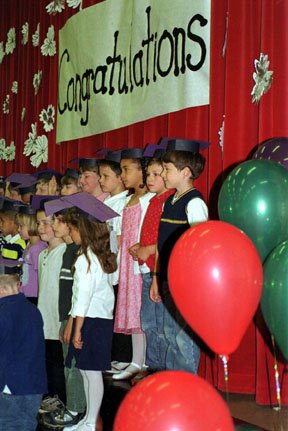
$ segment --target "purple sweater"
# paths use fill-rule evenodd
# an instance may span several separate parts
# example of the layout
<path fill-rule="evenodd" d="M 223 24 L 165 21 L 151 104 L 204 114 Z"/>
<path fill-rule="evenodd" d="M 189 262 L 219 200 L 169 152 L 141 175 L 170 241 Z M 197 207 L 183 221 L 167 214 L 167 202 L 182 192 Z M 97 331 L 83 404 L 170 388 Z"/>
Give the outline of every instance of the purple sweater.
<path fill-rule="evenodd" d="M 22 279 L 22 285 L 20 291 L 27 297 L 34 297 L 34 298 L 38 297 L 38 257 L 40 253 L 43 249 L 47 248 L 47 242 L 40 241 L 33 245 L 28 245 L 24 253 L 23 258 L 24 262 L 22 268 L 23 272 Z"/>

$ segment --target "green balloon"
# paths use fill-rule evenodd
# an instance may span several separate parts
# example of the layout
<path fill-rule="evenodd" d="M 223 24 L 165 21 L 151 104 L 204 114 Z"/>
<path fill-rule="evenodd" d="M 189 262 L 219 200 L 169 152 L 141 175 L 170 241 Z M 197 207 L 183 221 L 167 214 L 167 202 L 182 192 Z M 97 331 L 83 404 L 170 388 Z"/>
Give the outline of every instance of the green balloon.
<path fill-rule="evenodd" d="M 219 195 L 218 208 L 220 219 L 234 225 L 242 230 L 250 237 L 257 249 L 263 262 L 270 252 L 280 243 L 288 238 L 288 170 L 282 166 L 270 160 L 251 160 L 241 164 L 232 171 L 223 184 Z"/>
<path fill-rule="evenodd" d="M 288 360 L 288 321 L 287 317 L 288 303 L 288 241 L 284 241 L 273 250 L 264 263 L 264 279 L 263 290 L 261 300 L 261 306 L 265 322 L 274 338 L 284 357 Z"/>

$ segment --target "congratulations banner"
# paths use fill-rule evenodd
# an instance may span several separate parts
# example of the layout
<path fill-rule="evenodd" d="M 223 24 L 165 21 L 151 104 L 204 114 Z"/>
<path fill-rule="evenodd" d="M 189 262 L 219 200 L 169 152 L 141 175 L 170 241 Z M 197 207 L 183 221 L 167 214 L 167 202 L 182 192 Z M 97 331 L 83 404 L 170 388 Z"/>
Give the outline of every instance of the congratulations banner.
<path fill-rule="evenodd" d="M 69 19 L 59 33 L 59 75 L 57 127 L 57 142 L 83 137 L 104 132 L 157 116 L 189 107 L 209 104 L 210 27 L 210 0 L 107 0 L 83 10 Z"/>

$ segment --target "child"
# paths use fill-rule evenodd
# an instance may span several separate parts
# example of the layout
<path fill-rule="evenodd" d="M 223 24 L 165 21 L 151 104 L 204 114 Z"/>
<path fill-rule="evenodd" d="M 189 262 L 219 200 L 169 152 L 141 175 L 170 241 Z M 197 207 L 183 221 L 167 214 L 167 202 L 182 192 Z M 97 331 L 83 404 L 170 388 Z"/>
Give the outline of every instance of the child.
<path fill-rule="evenodd" d="M 62 347 L 59 338 L 59 332 L 60 328 L 58 307 L 59 295 L 59 277 L 62 264 L 62 259 L 66 246 L 61 238 L 56 238 L 52 227 L 53 221 L 51 216 L 46 216 L 44 209 L 44 202 L 42 201 L 36 215 L 38 229 L 38 233 L 42 241 L 44 241 L 49 245 L 39 255 L 38 265 L 39 279 L 39 284 L 38 307 L 42 315 L 44 323 L 44 330 L 46 350 L 46 364 L 48 383 L 48 393 L 51 398 L 57 393 L 64 404 L 66 397 L 65 392 L 65 381 L 64 376 Z M 46 398 L 41 406 L 45 412 L 45 405 L 49 404 L 51 400 Z"/>
<path fill-rule="evenodd" d="M 121 170 L 120 165 L 121 151 L 117 151 L 113 152 L 108 152 L 104 159 L 99 162 L 99 181 L 102 191 L 111 194 L 104 201 L 106 205 L 111 208 L 119 214 L 119 217 L 116 217 L 108 221 L 110 229 L 110 240 L 111 250 L 117 254 L 117 258 L 118 260 L 122 223 L 122 216 L 124 208 L 126 204 L 127 191 L 124 186 L 121 177 Z M 109 372 L 116 372 L 128 366 L 131 360 L 131 336 L 129 335 L 113 333 L 112 354 L 112 367 Z M 119 272 L 117 267 L 117 271 L 113 274 L 112 279 L 116 301 L 117 301 L 118 284 Z"/>
<path fill-rule="evenodd" d="M 152 193 L 147 193 L 145 182 L 146 178 L 145 163 L 143 156 L 143 149 L 134 149 L 123 150 L 121 154 L 121 178 L 126 188 L 133 190 L 133 194 L 127 197 L 127 203 L 123 213 L 120 255 L 119 285 L 114 328 L 114 332 L 128 334 L 132 334 L 132 362 L 127 368 L 113 375 L 113 380 L 118 380 L 129 379 L 138 374 L 144 365 L 145 361 L 146 342 L 144 334 L 141 329 L 140 316 L 142 285 L 142 279 L 137 262 L 135 262 L 129 253 L 129 248 L 137 242 L 143 220 L 149 201 L 153 195 Z"/>
<path fill-rule="evenodd" d="M 12 275 L 0 275 L 0 430 L 8 430 L 31 431 L 36 429 L 37 423 L 36 417 L 43 393 L 45 393 L 47 388 L 45 366 L 45 349 L 43 331 L 43 323 L 41 315 L 35 306 L 28 301 L 23 294 L 19 294 L 19 276 Z"/>
<path fill-rule="evenodd" d="M 98 199 L 103 202 L 108 195 L 108 193 L 103 193 L 100 186 L 99 181 L 99 159 L 95 158 L 81 158 L 79 161 L 79 170 L 80 176 L 79 183 L 82 191 L 88 193 L 92 195 Z"/>
<path fill-rule="evenodd" d="M 160 222 L 159 229 L 158 244 L 159 262 L 156 255 L 155 271 L 150 291 L 150 298 L 156 302 L 163 300 L 165 306 L 164 323 L 164 332 L 168 346 L 166 357 L 166 369 L 177 369 L 189 371 L 196 374 L 198 370 L 200 351 L 193 338 L 193 332 L 186 323 L 178 311 L 169 290 L 167 282 L 167 270 L 169 257 L 174 245 L 183 232 L 192 225 L 207 220 L 208 214 L 207 207 L 200 192 L 194 188 L 194 180 L 200 176 L 204 168 L 205 159 L 198 151 L 202 143 L 195 141 L 173 139 L 168 141 L 167 152 L 162 156 L 163 168 L 162 176 L 167 188 L 175 188 L 176 192 L 166 200 Z M 159 295 L 158 276 L 161 283 L 161 299 Z"/>
<path fill-rule="evenodd" d="M 79 183 L 79 175 L 77 171 L 69 168 L 67 168 L 65 172 L 65 174 L 61 179 L 61 191 L 60 193 L 62 196 L 69 195 L 80 192 L 81 191 Z"/>
<path fill-rule="evenodd" d="M 75 265 L 72 304 L 70 313 L 74 320 L 72 339 L 73 345 L 70 345 L 67 361 L 68 367 L 71 363 L 72 356 L 76 358 L 76 364 L 82 374 L 87 407 L 85 416 L 78 424 L 77 430 L 82 431 L 95 430 L 97 419 L 102 401 L 104 390 L 102 372 L 110 366 L 113 325 L 114 291 L 107 275 L 115 271 L 117 266 L 116 257 L 110 250 L 109 232 L 106 223 L 97 223 L 97 214 L 87 205 L 87 213 L 77 208 L 69 210 L 65 218 L 70 228 L 70 234 L 73 241 L 81 247 Z"/>
<path fill-rule="evenodd" d="M 151 273 L 153 273 L 155 264 L 155 257 L 158 235 L 158 229 L 164 202 L 175 191 L 172 189 L 167 190 L 164 182 L 161 176 L 163 169 L 161 159 L 157 158 L 153 158 L 148 162 L 147 169 L 147 176 L 146 183 L 149 191 L 156 194 L 150 201 L 143 223 L 139 243 L 134 245 L 130 250 L 130 254 L 141 263 L 141 270 L 143 281 L 141 315 L 141 326 L 146 336 L 147 345 L 146 354 L 146 363 L 149 368 L 153 370 L 165 370 L 166 344 L 163 329 L 163 321 L 164 311 L 162 302 L 154 302 L 150 300 L 149 292 L 152 281 L 152 277 Z"/>
<path fill-rule="evenodd" d="M 20 202 L 11 200 L 7 198 L 4 198 L 2 207 L 0 211 L 0 229 L 2 233 L 5 237 L 5 242 L 2 247 L 2 257 L 5 259 L 16 260 L 20 260 L 26 247 L 26 243 L 20 236 L 18 232 L 18 226 L 16 222 L 16 215 L 21 205 L 24 205 Z M 4 271 L 6 274 L 17 273 L 21 273 L 21 265 L 12 267 L 4 266 Z"/>
<path fill-rule="evenodd" d="M 41 251 L 48 246 L 46 243 L 40 240 L 38 233 L 36 217 L 36 210 L 31 206 L 21 206 L 17 215 L 16 216 L 16 220 L 18 227 L 18 231 L 23 241 L 29 241 L 23 255 L 22 276 L 21 292 L 32 302 L 37 306 L 38 298 L 38 258 Z"/>

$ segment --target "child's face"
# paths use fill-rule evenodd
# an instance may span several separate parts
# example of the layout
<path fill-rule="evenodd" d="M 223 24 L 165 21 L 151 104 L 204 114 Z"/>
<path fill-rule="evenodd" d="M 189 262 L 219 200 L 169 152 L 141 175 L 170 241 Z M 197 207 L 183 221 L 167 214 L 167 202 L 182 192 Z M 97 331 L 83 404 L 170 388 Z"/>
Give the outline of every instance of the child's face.
<path fill-rule="evenodd" d="M 55 238 L 54 232 L 52 228 L 52 216 L 46 216 L 44 211 L 38 211 L 36 217 L 37 219 L 38 233 L 42 241 L 48 242 Z"/>
<path fill-rule="evenodd" d="M 138 164 L 132 159 L 122 159 L 120 163 L 121 171 L 121 178 L 123 183 L 126 188 L 132 188 L 137 189 L 143 182 L 143 178 L 142 171 Z"/>
<path fill-rule="evenodd" d="M 99 171 L 100 174 L 99 183 L 103 192 L 108 193 L 112 195 L 116 192 L 115 191 L 119 189 L 123 183 L 122 182 L 121 176 L 117 176 L 115 172 L 108 166 L 100 166 Z"/>
<path fill-rule="evenodd" d="M 3 213 L 0 213 L 0 229 L 4 236 L 11 234 L 11 235 L 15 235 L 17 232 L 17 225 L 14 219 L 12 218 L 11 218 Z"/>
<path fill-rule="evenodd" d="M 61 194 L 62 196 L 66 196 L 74 194 L 79 192 L 80 191 L 80 187 L 79 189 L 78 185 L 71 183 L 72 184 L 63 185 L 61 188 Z"/>
<path fill-rule="evenodd" d="M 68 236 L 70 231 L 68 224 L 63 221 L 63 215 L 57 215 L 59 216 L 54 216 L 54 218 L 52 226 L 53 231 L 56 238 L 64 238 Z"/>
<path fill-rule="evenodd" d="M 19 201 L 21 200 L 21 196 L 17 190 L 11 190 L 10 193 L 10 199 Z"/>
<path fill-rule="evenodd" d="M 73 242 L 77 245 L 81 245 L 81 239 L 79 230 L 74 226 L 70 224 L 69 225 L 69 234 Z"/>
<path fill-rule="evenodd" d="M 171 189 L 173 188 L 177 189 L 183 184 L 184 176 L 183 169 L 182 171 L 177 169 L 173 163 L 169 162 L 170 163 L 163 163 L 163 170 L 161 175 L 164 181 L 165 185 L 167 189 Z"/>
<path fill-rule="evenodd" d="M 18 226 L 18 232 L 23 240 L 29 240 L 30 238 L 28 231 L 28 227 L 24 224 L 19 223 Z"/>
<path fill-rule="evenodd" d="M 79 183 L 82 191 L 85 192 L 92 194 L 99 186 L 99 177 L 97 173 L 96 172 L 88 171 L 84 171 L 80 176 Z"/>
<path fill-rule="evenodd" d="M 39 182 L 36 186 L 36 190 L 35 194 L 38 195 L 48 195 L 49 193 L 49 183 Z"/>
<path fill-rule="evenodd" d="M 161 175 L 163 170 L 162 164 L 154 163 L 150 165 L 149 165 L 147 169 L 147 176 L 146 183 L 149 190 L 151 192 L 158 194 L 163 193 L 166 189 L 164 181 Z"/>

